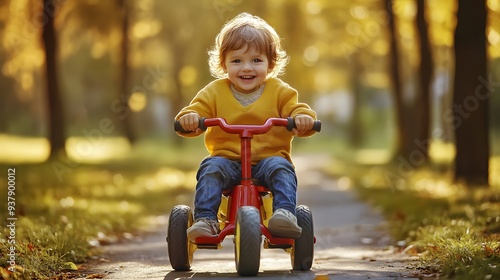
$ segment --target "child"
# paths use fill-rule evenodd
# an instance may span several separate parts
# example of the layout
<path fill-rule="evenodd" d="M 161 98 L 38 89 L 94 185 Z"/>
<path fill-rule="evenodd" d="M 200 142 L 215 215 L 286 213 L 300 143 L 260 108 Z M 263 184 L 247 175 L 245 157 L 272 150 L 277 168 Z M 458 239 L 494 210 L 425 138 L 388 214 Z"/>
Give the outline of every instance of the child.
<path fill-rule="evenodd" d="M 211 118 L 219 117 L 225 118 L 228 124 L 263 124 L 268 118 L 275 117 L 284 118 L 291 117 L 295 119 L 296 129 L 289 133 L 284 127 L 274 127 L 268 133 L 254 136 L 252 142 L 252 175 L 263 185 L 269 188 L 273 195 L 273 214 L 268 223 L 268 229 L 274 237 L 298 238 L 302 230 L 297 224 L 295 213 L 296 203 L 297 180 L 290 154 L 293 135 L 308 136 L 315 132 L 311 130 L 317 114 L 305 103 L 298 103 L 298 92 L 276 77 L 283 72 L 289 58 L 281 46 L 280 39 L 273 28 L 260 18 L 244 12 L 225 24 L 216 38 L 214 47 L 209 52 L 210 71 L 217 79 L 198 92 L 190 104 L 181 110 L 176 117 L 183 129 L 191 132 L 181 136 L 192 137 L 202 134 L 198 126 L 200 117 Z M 222 192 L 239 183 L 241 179 L 240 148 L 239 135 L 227 134 L 217 127 L 210 127 L 205 134 L 205 145 L 210 155 L 201 162 L 197 175 L 194 216 L 195 222 L 187 231 L 188 238 L 193 242 L 198 237 L 216 236 L 220 231 L 217 214 Z"/>

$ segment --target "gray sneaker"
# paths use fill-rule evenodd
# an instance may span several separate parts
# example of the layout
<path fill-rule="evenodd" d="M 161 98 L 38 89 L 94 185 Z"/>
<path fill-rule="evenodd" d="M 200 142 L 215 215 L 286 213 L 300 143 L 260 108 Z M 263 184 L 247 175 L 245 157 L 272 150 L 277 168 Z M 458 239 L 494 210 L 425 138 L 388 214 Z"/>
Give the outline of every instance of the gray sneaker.
<path fill-rule="evenodd" d="M 196 220 L 196 221 L 192 226 L 187 229 L 187 235 L 189 240 L 193 242 L 195 242 L 196 238 L 201 237 L 213 237 L 217 236 L 220 232 L 220 227 L 218 221 L 212 219 L 203 218 Z"/>
<path fill-rule="evenodd" d="M 295 239 L 301 236 L 302 228 L 297 225 L 297 218 L 290 211 L 283 209 L 277 209 L 274 213 L 269 220 L 268 225 L 268 229 L 274 237 L 291 238 Z"/>

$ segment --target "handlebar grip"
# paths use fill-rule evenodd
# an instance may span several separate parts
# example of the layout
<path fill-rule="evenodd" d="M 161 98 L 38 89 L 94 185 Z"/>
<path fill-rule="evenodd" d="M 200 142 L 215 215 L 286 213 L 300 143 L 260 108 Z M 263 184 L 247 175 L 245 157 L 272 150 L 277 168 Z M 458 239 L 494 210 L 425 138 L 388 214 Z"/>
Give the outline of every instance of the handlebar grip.
<path fill-rule="evenodd" d="M 174 123 L 174 131 L 181 133 L 190 133 L 194 131 L 188 131 L 183 128 L 178 120 L 177 119 Z M 204 131 L 207 129 L 207 128 L 204 123 L 205 119 L 206 118 L 202 117 L 199 120 L 199 128 Z"/>
<path fill-rule="evenodd" d="M 320 120 L 318 120 L 314 121 L 314 122 L 312 130 L 317 131 L 315 132 L 320 132 L 321 130 L 322 124 Z"/>
<path fill-rule="evenodd" d="M 292 129 L 296 128 L 295 121 L 292 117 L 288 117 L 287 120 L 288 120 L 288 124 L 286 127 L 288 131 L 292 131 Z M 321 125 L 322 125 L 320 120 L 315 120 L 313 126 L 314 127 L 310 130 L 313 130 L 317 132 L 320 132 L 321 130 Z"/>

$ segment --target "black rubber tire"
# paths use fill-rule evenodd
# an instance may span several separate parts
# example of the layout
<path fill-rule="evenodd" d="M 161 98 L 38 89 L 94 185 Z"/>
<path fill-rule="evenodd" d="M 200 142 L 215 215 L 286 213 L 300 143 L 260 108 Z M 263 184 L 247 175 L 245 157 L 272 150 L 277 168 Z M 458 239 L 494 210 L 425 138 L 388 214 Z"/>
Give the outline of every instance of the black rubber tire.
<path fill-rule="evenodd" d="M 188 240 L 186 231 L 193 223 L 193 215 L 189 206 L 181 205 L 177 205 L 172 210 L 169 219 L 167 234 L 168 252 L 170 263 L 173 269 L 177 271 L 186 271 L 190 270 L 194 251 L 196 249 L 196 245 L 192 243 Z"/>
<path fill-rule="evenodd" d="M 261 239 L 260 218 L 260 213 L 254 206 L 242 206 L 237 213 L 234 237 L 235 249 L 235 257 L 236 269 L 239 275 L 244 276 L 256 276 L 258 273 L 260 265 Z"/>
<path fill-rule="evenodd" d="M 295 270 L 310 270 L 313 262 L 314 254 L 314 236 L 313 219 L 311 211 L 306 205 L 301 205 L 296 208 L 296 213 L 297 221 L 298 225 L 302 228 L 302 232 L 300 237 L 296 239 L 293 246 L 292 245 L 291 260 L 292 268 Z"/>

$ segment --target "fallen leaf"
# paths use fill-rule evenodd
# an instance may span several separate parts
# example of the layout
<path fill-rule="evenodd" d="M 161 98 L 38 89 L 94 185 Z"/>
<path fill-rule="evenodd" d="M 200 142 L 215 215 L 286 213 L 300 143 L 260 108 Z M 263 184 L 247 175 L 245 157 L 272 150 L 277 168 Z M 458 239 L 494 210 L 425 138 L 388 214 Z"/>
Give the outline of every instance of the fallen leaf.
<path fill-rule="evenodd" d="M 71 271 L 75 271 L 79 269 L 78 268 L 73 262 L 67 262 L 63 264 L 63 270 Z"/>
<path fill-rule="evenodd" d="M 87 275 L 86 279 L 102 279 L 106 277 L 106 274 L 98 273 L 94 273 L 96 274 L 91 274 Z"/>

